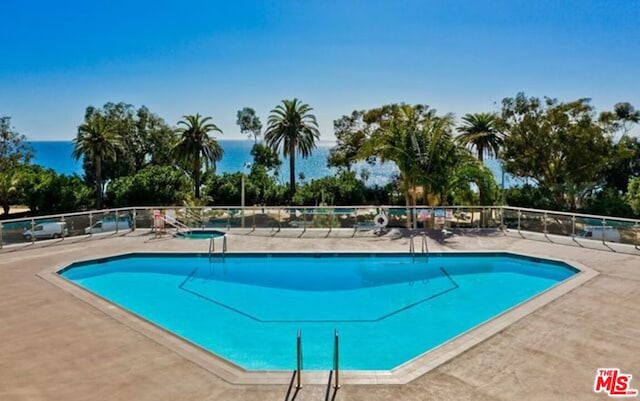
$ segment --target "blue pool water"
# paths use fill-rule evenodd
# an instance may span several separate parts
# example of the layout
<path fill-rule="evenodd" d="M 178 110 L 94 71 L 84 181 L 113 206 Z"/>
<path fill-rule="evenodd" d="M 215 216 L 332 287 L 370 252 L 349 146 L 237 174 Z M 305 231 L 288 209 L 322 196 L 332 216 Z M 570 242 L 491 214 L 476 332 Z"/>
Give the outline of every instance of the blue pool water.
<path fill-rule="evenodd" d="M 247 369 L 293 369 L 295 365 L 295 341 L 297 329 L 302 331 L 305 369 L 331 369 L 334 328 L 340 332 L 341 368 L 364 370 L 391 369 L 435 347 L 564 280 L 577 272 L 566 264 L 504 254 L 447 254 L 413 259 L 408 254 L 228 254 L 224 260 L 197 254 L 133 254 L 98 261 L 78 263 L 62 271 L 62 276 L 132 312 L 154 322 L 172 332 Z"/>

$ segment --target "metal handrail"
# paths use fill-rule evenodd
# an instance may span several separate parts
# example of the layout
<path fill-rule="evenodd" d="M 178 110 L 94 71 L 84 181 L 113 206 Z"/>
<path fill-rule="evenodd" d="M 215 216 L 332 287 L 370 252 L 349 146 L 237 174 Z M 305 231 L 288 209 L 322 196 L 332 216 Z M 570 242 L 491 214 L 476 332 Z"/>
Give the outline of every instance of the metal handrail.
<path fill-rule="evenodd" d="M 410 235 L 409 246 L 409 252 L 411 253 L 413 261 L 415 261 L 415 250 L 414 239 L 414 235 L 412 234 Z"/>
<path fill-rule="evenodd" d="M 632 222 L 636 222 L 640 221 L 638 219 L 609 216 L 596 215 L 580 213 L 558 211 L 539 209 L 527 208 L 523 207 L 505 206 L 497 206 L 493 208 L 500 208 L 504 210 L 507 210 L 523 212 L 528 212 L 542 214 L 546 213 L 548 214 L 562 216 L 574 216 L 580 218 L 585 218 L 613 220 L 619 221 Z M 452 206 L 443 206 L 441 207 L 447 209 L 456 207 Z"/>
<path fill-rule="evenodd" d="M 210 239 L 209 246 L 209 250 L 208 254 L 210 260 L 212 256 L 214 253 L 215 255 L 215 239 L 217 238 L 212 236 Z M 222 238 L 223 238 L 222 252 L 221 252 L 223 260 L 225 259 L 225 255 L 227 251 L 227 238 L 225 234 Z"/>
<path fill-rule="evenodd" d="M 426 233 L 423 233 L 422 236 L 422 246 L 421 250 L 423 254 L 425 254 L 427 262 L 429 257 L 429 252 L 427 238 Z"/>
<path fill-rule="evenodd" d="M 334 350 L 333 363 L 334 379 L 335 379 L 333 388 L 337 390 L 340 388 L 339 379 L 339 336 L 338 331 L 336 328 L 334 331 Z"/>
<path fill-rule="evenodd" d="M 301 331 L 299 330 L 297 331 L 296 350 L 296 389 L 302 389 L 301 378 L 301 374 L 303 367 L 302 344 L 301 335 Z"/>
<path fill-rule="evenodd" d="M 164 215 L 162 217 L 165 222 L 175 227 L 179 230 L 181 229 L 187 231 L 191 231 L 190 227 L 170 216 Z"/>

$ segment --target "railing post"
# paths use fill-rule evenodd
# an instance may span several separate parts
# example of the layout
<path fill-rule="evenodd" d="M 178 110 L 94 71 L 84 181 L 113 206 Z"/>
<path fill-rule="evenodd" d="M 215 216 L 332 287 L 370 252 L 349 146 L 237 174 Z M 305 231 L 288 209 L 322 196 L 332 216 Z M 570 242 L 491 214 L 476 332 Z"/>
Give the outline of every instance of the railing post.
<path fill-rule="evenodd" d="M 636 249 L 640 249 L 638 247 L 639 243 L 638 238 L 638 233 L 640 228 L 638 224 L 638 222 L 637 221 L 634 225 L 635 238 L 634 245 Z M 1 225 L 0 223 L 0 249 L 1 247 Z"/>
<path fill-rule="evenodd" d="M 602 220 L 602 244 L 605 245 L 605 234 L 606 220 L 604 217 Z"/>
<path fill-rule="evenodd" d="M 572 221 L 572 230 L 571 234 L 572 238 L 575 238 L 576 219 L 576 218 L 575 214 L 574 216 L 573 214 L 571 219 Z"/>
<path fill-rule="evenodd" d="M 306 213 L 302 213 L 303 221 L 303 232 L 306 232 L 307 225 L 306 218 Z"/>
<path fill-rule="evenodd" d="M 521 226 L 521 211 L 519 210 L 517 210 L 517 217 L 518 215 L 517 224 L 517 229 L 519 234 L 520 234 Z"/>
<path fill-rule="evenodd" d="M 411 211 L 412 229 L 415 230 L 417 229 L 417 210 L 415 205 L 413 205 Z M 415 199 L 414 200 L 415 202 Z"/>
<path fill-rule="evenodd" d="M 301 332 L 299 329 L 297 333 L 296 352 L 296 389 L 302 389 L 301 381 L 302 361 L 302 349 L 301 336 Z"/>
<path fill-rule="evenodd" d="M 120 222 L 119 215 L 119 211 L 115 211 L 115 223 L 116 227 L 115 234 L 118 234 L 119 230 L 119 220 Z"/>
<path fill-rule="evenodd" d="M 89 235 L 91 238 L 92 234 L 93 218 L 93 216 L 92 212 L 89 212 Z"/>
<path fill-rule="evenodd" d="M 31 222 L 31 239 L 32 245 L 35 241 L 35 221 L 32 217 Z"/>
<path fill-rule="evenodd" d="M 63 241 L 65 237 L 65 234 L 66 224 L 64 215 L 61 216 L 62 228 L 62 230 L 61 237 Z"/>
<path fill-rule="evenodd" d="M 132 217 L 131 231 L 135 231 L 136 229 L 136 221 L 137 213 L 136 209 L 132 209 L 131 213 Z"/>
<path fill-rule="evenodd" d="M 252 217 L 252 228 L 255 232 L 256 226 L 256 209 L 253 209 L 252 212 L 253 216 Z"/>
<path fill-rule="evenodd" d="M 546 236 L 547 233 L 547 212 L 543 213 L 543 232 Z"/>
<path fill-rule="evenodd" d="M 231 210 L 229 209 L 227 209 L 227 215 L 228 213 L 227 220 L 227 226 L 226 228 L 228 232 L 230 229 Z"/>
<path fill-rule="evenodd" d="M 2 249 L 3 245 L 3 225 L 0 221 L 0 249 Z"/>
<path fill-rule="evenodd" d="M 339 336 L 337 328 L 334 332 L 334 364 L 335 378 L 335 382 L 333 387 L 334 389 L 338 389 L 340 388 L 339 379 Z"/>
<path fill-rule="evenodd" d="M 328 215 L 329 232 L 330 234 L 332 230 L 333 218 L 333 209 L 330 209 Z"/>

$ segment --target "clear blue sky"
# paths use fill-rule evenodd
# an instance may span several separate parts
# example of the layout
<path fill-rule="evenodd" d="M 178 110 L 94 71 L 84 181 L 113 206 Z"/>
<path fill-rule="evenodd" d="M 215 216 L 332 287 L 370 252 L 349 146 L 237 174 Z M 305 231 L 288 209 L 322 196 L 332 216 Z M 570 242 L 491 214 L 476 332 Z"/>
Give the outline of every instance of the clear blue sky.
<path fill-rule="evenodd" d="M 617 101 L 628 101 L 640 108 L 640 3 L 636 0 L 574 0 L 412 1 L 394 0 L 330 1 L 166 1 L 162 0 L 58 1 L 2 0 L 0 8 L 0 115 L 11 115 L 15 128 L 33 140 L 60 140 L 74 137 L 86 106 L 121 101 L 148 107 L 174 125 L 183 114 L 199 113 L 212 116 L 225 133 L 220 138 L 240 138 L 235 122 L 235 111 L 244 106 L 254 107 L 264 122 L 270 109 L 283 99 L 297 97 L 314 107 L 324 139 L 332 139 L 332 120 L 353 110 L 394 102 L 424 103 L 459 116 L 467 112 L 493 111 L 502 98 L 524 90 L 528 95 L 556 97 L 564 101 L 589 96 L 600 110 L 611 108 Z"/>

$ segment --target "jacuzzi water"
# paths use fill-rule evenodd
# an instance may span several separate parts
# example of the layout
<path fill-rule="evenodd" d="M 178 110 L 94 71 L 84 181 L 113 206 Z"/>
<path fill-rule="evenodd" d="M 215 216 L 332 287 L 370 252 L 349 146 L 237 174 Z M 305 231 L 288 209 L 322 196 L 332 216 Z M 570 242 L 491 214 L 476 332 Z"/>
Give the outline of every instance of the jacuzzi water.
<path fill-rule="evenodd" d="M 214 230 L 195 229 L 189 231 L 183 232 L 179 232 L 174 235 L 181 238 L 190 239 L 206 239 L 222 237 L 225 233 L 220 231 Z"/>
<path fill-rule="evenodd" d="M 134 254 L 74 264 L 59 273 L 67 279 L 205 349 L 249 370 L 278 369 L 294 369 L 296 361 L 296 332 L 301 330 L 305 369 L 330 369 L 332 365 L 334 329 L 340 333 L 340 369 L 373 370 L 391 369 L 445 342 L 574 275 L 578 272 L 567 264 L 507 254 L 447 254 L 413 257 L 408 254 L 227 254 L 224 259 L 201 254 Z"/>

